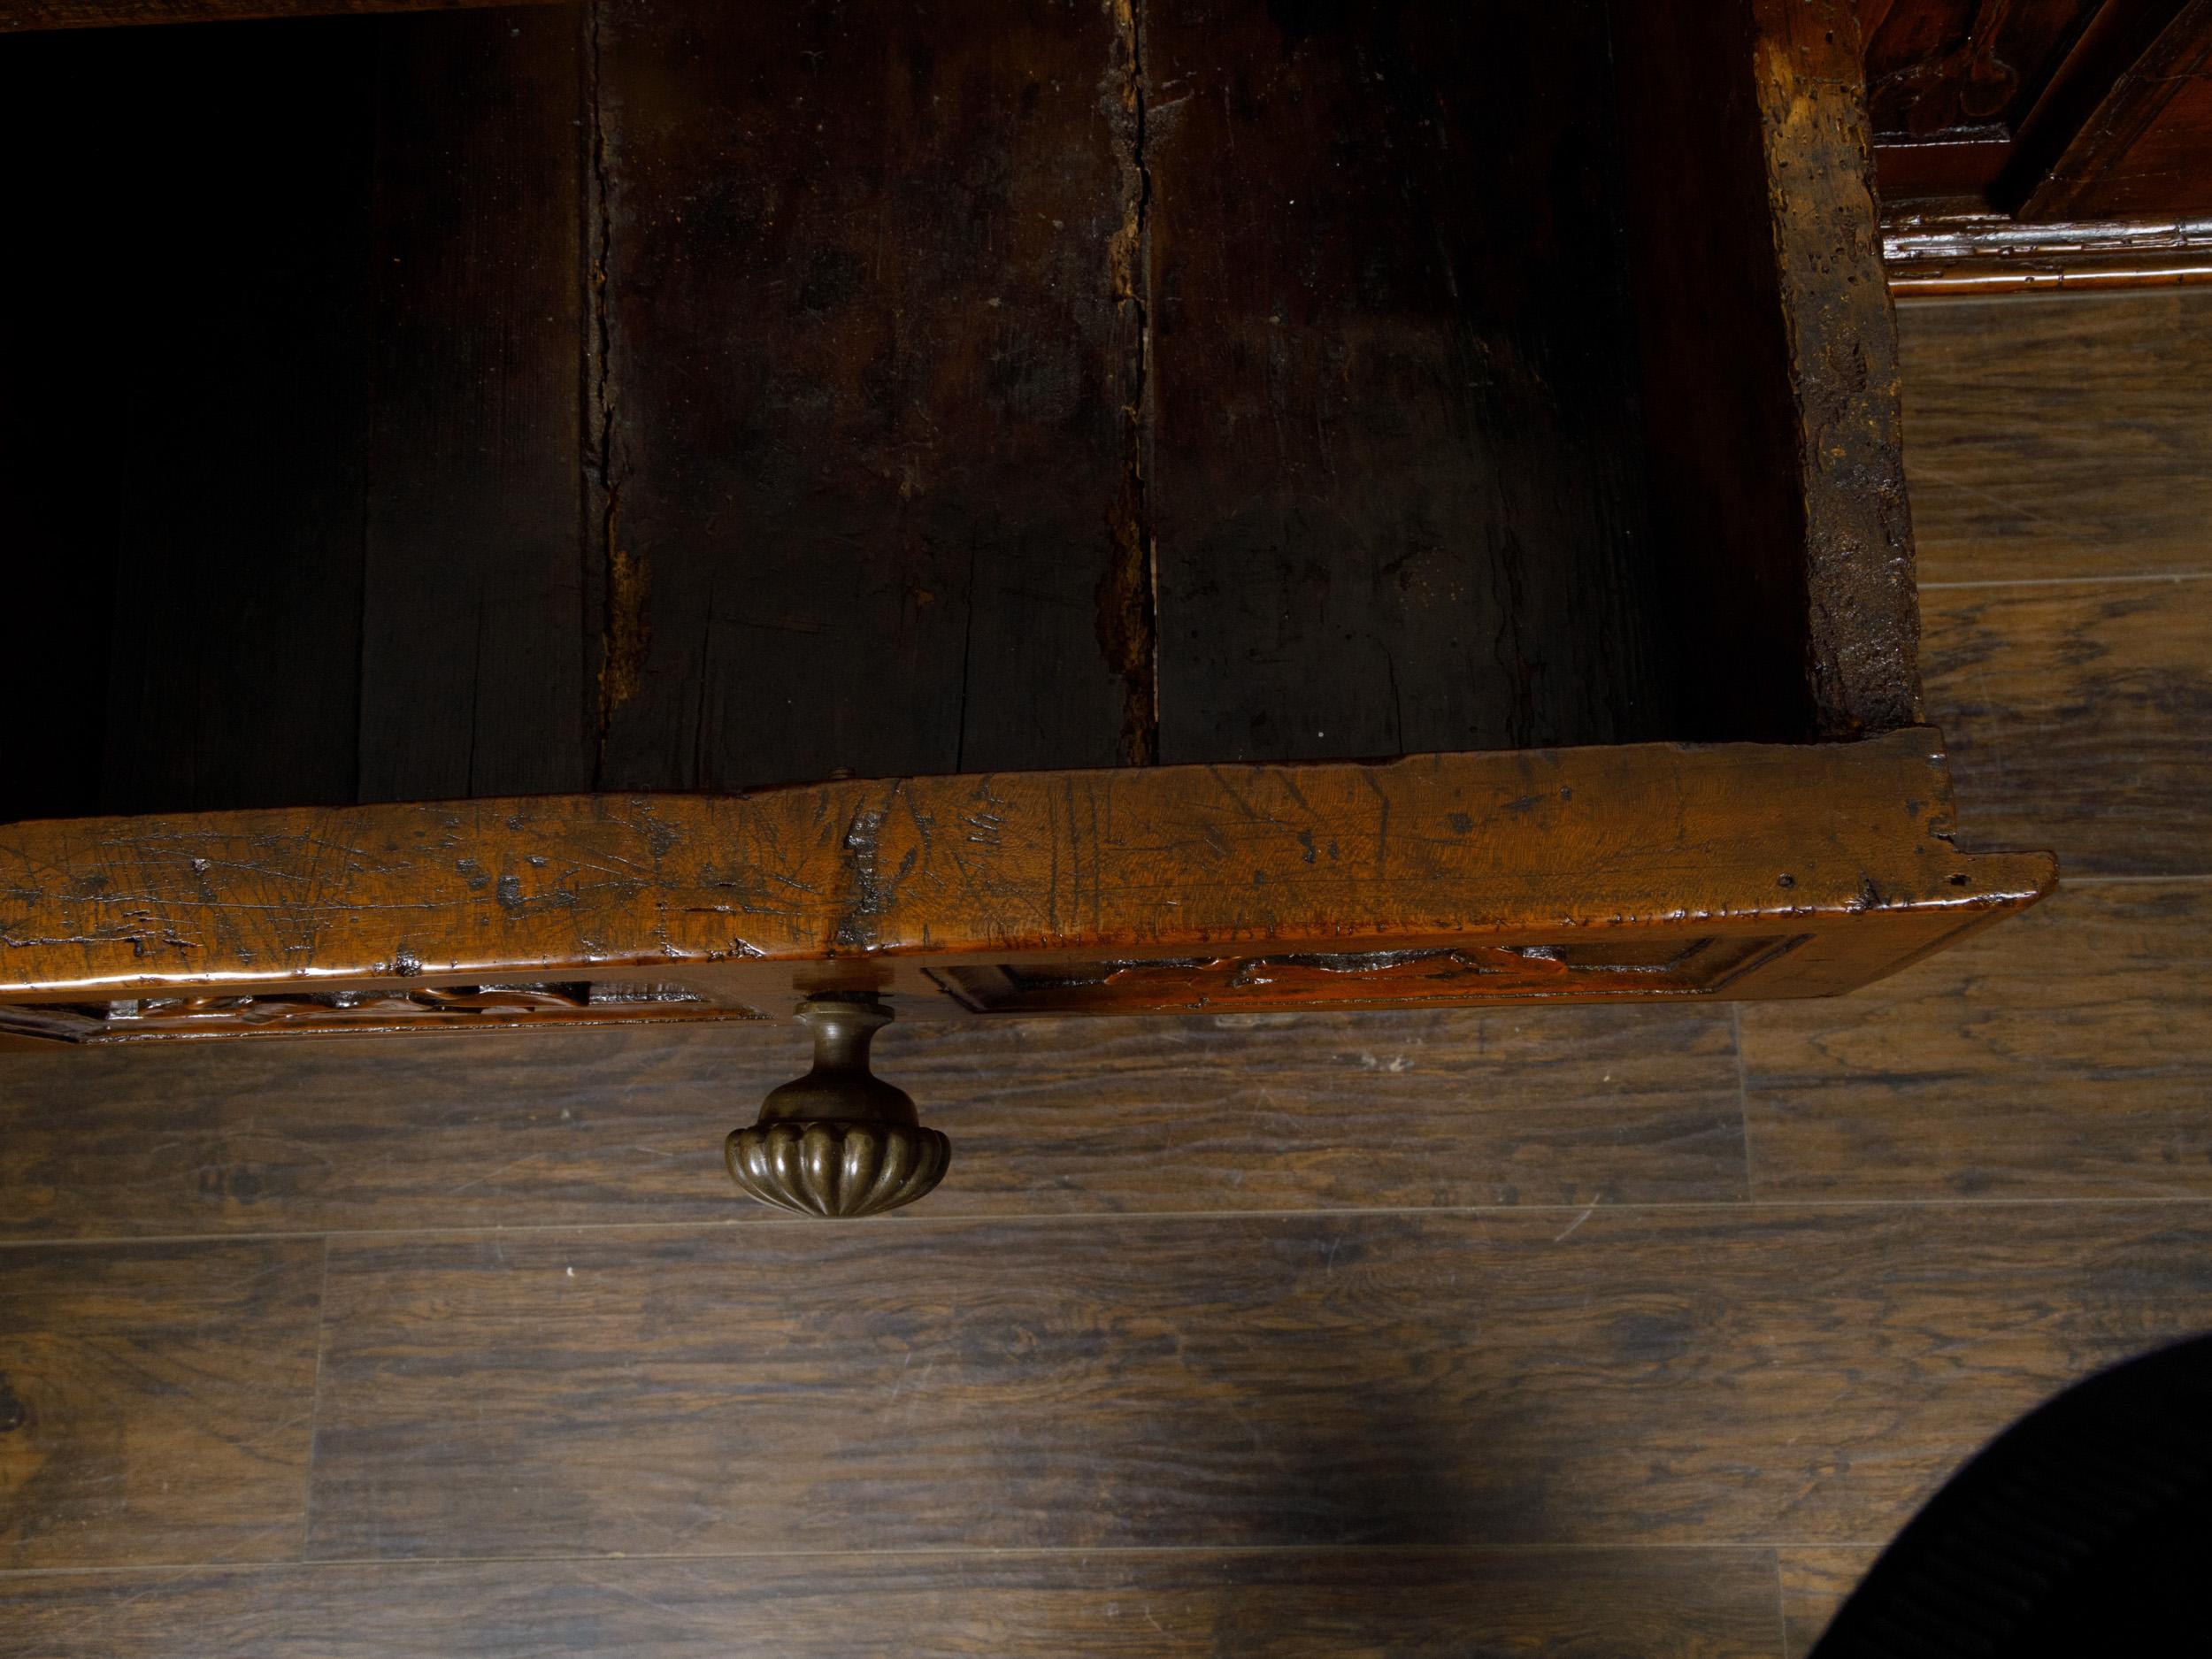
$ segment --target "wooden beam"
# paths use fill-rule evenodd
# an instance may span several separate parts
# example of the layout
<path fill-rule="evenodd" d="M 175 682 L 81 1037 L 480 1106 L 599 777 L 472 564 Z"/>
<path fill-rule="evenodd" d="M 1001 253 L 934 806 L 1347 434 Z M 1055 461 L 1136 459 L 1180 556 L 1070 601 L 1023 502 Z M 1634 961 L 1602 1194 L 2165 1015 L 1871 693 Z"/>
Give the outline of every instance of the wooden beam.
<path fill-rule="evenodd" d="M 742 1016 L 832 985 L 948 995 L 982 1010 L 1403 1003 L 1411 952 L 1438 952 L 1420 1001 L 1617 1000 L 1649 995 L 1808 995 L 1849 989 L 2041 895 L 2055 877 L 2047 855 L 1962 856 L 1952 845 L 1948 780 L 1937 733 L 1914 728 L 1843 746 L 1643 746 L 1414 757 L 1388 764 L 1190 767 L 841 781 L 733 796 L 598 795 L 19 824 L 0 829 L 0 1002 L 63 1004 L 185 990 L 233 995 L 362 987 L 404 993 L 493 982 L 674 981 Z M 1031 979 L 965 981 L 949 972 L 1075 962 L 1100 972 Z"/>

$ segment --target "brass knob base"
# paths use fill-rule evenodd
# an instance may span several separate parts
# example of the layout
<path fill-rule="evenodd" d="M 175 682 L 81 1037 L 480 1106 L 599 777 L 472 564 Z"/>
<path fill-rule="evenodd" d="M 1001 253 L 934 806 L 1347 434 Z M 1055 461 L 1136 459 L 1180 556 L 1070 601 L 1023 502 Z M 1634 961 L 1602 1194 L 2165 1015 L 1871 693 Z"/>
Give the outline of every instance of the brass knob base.
<path fill-rule="evenodd" d="M 950 1142 L 943 1133 L 917 1125 L 846 1120 L 780 1121 L 758 1124 L 733 1132 L 726 1140 L 726 1162 L 733 1179 L 750 1198 L 789 1211 L 818 1217 L 856 1217 L 881 1213 L 913 1202 L 935 1188 L 949 1166 Z"/>

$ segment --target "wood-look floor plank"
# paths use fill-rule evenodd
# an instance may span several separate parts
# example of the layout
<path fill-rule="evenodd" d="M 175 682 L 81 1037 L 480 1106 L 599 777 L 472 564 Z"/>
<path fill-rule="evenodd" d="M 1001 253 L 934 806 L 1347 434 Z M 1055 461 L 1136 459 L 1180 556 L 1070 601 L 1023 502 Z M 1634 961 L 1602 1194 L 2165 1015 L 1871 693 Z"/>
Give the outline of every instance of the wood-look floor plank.
<path fill-rule="evenodd" d="M 879 1070 L 910 1089 L 954 1141 L 956 1174 L 920 1214 L 972 1215 L 1716 1200 L 1744 1196 L 1746 1175 L 1737 1070 L 1727 1010 L 1669 1007 L 1039 1020 L 894 1026 L 879 1042 Z M 720 1165 L 720 1138 L 752 1118 L 764 1092 L 805 1068 L 803 1033 L 782 1024 L 449 1038 L 200 1044 L 0 1056 L 0 1237 L 90 1237 L 772 1218 L 736 1195 Z"/>
<path fill-rule="evenodd" d="M 2032 910 L 1882 983 L 1845 998 L 1744 1006 L 1740 1012 L 1755 1193 L 1762 1198 L 2212 1196 L 2212 879 L 2096 883 L 2064 888 Z"/>
<path fill-rule="evenodd" d="M 172 1561 L 205 1562 L 295 1558 L 302 1543 L 323 1252 L 314 1241 L 231 1241 L 186 1246 L 28 1247 L 0 1250 L 0 1569 Z"/>
<path fill-rule="evenodd" d="M 1923 663 L 1929 719 L 1943 730 L 1949 746 L 1962 847 L 2055 849 L 2066 875 L 2212 874 L 2212 578 L 1941 589 L 1923 593 Z"/>
<path fill-rule="evenodd" d="M 2212 288 L 2177 288 L 2096 296 L 1949 302 L 1899 308 L 1907 464 L 1923 583 L 2212 571 Z"/>
<path fill-rule="evenodd" d="M 1824 1542 L 1884 1540 L 1963 1459 L 2013 1418 L 2085 1371 L 2212 1322 L 2212 1204 L 1720 1207 L 1570 1212 L 825 1225 L 334 1243 L 309 1553 L 325 1558 L 927 1548 Z"/>
<path fill-rule="evenodd" d="M 0 1578 L 1 1650 L 46 1659 L 371 1659 L 431 1653 L 454 1659 L 543 1659 L 549 1655 L 621 1655 L 634 1659 L 782 1659 L 1072 1655 L 1164 1659 L 1264 1653 L 1275 1659 L 1773 1659 L 1778 1651 L 1772 1555 L 1763 1549 L 1670 1551 L 1144 1552 L 1089 1555 L 807 1556 L 738 1561 L 600 1561 L 486 1565 L 355 1565 Z"/>
<path fill-rule="evenodd" d="M 1821 1548 L 1814 1548 L 1790 1547 L 1778 1551 L 1785 1659 L 1806 1659 L 1834 1616 L 1869 1571 L 1880 1552 L 1878 1548 L 1864 1547 Z"/>

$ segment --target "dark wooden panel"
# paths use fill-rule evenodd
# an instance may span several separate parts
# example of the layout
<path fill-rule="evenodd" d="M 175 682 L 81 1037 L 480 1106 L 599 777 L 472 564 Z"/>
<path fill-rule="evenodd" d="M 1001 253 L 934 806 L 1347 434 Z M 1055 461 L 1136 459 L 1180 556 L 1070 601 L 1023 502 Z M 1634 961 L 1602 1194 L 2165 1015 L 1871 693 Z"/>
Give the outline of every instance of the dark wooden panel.
<path fill-rule="evenodd" d="M 172 1659 L 184 1629 L 196 1659 L 312 1652 L 324 1659 L 370 1659 L 403 1652 L 488 1659 L 621 1654 L 628 1659 L 723 1659 L 734 1651 L 839 1659 L 874 1656 L 1084 1654 L 1125 1659 L 1188 1659 L 1256 1650 L 1289 1659 L 1388 1654 L 1395 1659 L 1498 1659 L 1536 1653 L 1601 1659 L 1775 1659 L 1773 1557 L 1764 1550 L 1632 1551 L 1446 1551 L 1229 1554 L 1149 1552 L 1091 1556 L 825 1557 L 415 1567 L 355 1566 L 0 1578 L 0 1617 L 47 1659 Z"/>
<path fill-rule="evenodd" d="M 2212 1195 L 2212 879 L 2091 884 L 2067 887 L 2015 927 L 1998 929 L 1848 999 L 1742 1009 L 1740 1015 L 1755 1187 L 1760 1197 Z"/>
<path fill-rule="evenodd" d="M 0 706 L 8 710 L 4 764 L 0 765 L 0 820 L 82 816 L 99 810 L 110 631 L 122 507 L 116 480 L 119 371 L 130 359 L 115 325 L 125 296 L 114 254 L 114 223 L 85 194 L 73 168 L 26 164 L 12 169 L 8 183 L 12 256 L 0 260 L 0 314 L 19 320 L 8 337 L 0 415 L 0 488 L 9 503 L 0 565 L 8 621 L 0 661 Z M 94 38 L 0 39 L 0 147 L 15 157 L 46 157 L 58 134 L 68 134 L 87 170 L 112 173 L 119 162 L 110 125 L 83 119 L 82 93 L 101 73 Z"/>
<path fill-rule="evenodd" d="M 15 1247 L 0 1253 L 0 1567 L 85 1566 L 128 1562 L 265 1560 L 296 1556 L 302 1538 L 323 1250 L 315 1240 L 120 1247 Z"/>
<path fill-rule="evenodd" d="M 1859 1540 L 1886 1537 L 1974 1446 L 2072 1377 L 2212 1320 L 2212 1210 L 2172 1206 L 1605 1210 L 1025 1224 L 918 1221 L 334 1244 L 310 1549 L 316 1556 L 513 1555 L 833 1548 L 844 1549 Z"/>
<path fill-rule="evenodd" d="M 1647 555 L 1639 414 L 1622 288 L 1611 100 L 1586 90 L 1606 66 L 1602 7 L 1590 3 L 1426 8 L 1155 0 L 1142 9 L 1156 430 L 1151 503 L 1160 561 L 1162 758 L 1270 760 L 1617 741 L 1666 734 L 1669 670 Z"/>
<path fill-rule="evenodd" d="M 373 21 L 342 19 L 104 38 L 118 68 L 80 87 L 73 127 L 126 124 L 111 167 L 77 180 L 118 228 L 112 253 L 136 274 L 122 319 L 127 360 L 107 427 L 125 516 L 104 795 L 112 811 L 351 801 L 356 788 L 375 42 Z M 47 142 L 73 150 L 79 132 L 64 129 Z"/>
<path fill-rule="evenodd" d="M 1120 755 L 1125 687 L 1100 640 L 1100 587 L 1113 565 L 1113 514 L 1125 492 L 1123 404 L 1136 400 L 1129 318 L 1115 298 L 1107 247 L 1123 211 L 1122 166 L 1101 91 L 1117 42 L 1098 6 L 966 7 L 922 15 L 900 0 L 806 8 L 609 3 L 597 12 L 598 365 L 606 572 L 603 780 L 608 787 L 717 787 L 864 774 L 1113 763 Z"/>
<path fill-rule="evenodd" d="M 1735 1057 L 1726 1010 L 1672 1009 L 1053 1020 L 895 1028 L 879 1043 L 879 1063 L 954 1140 L 957 1177 L 930 1202 L 932 1216 L 1704 1200 L 1742 1197 L 1745 1176 Z M 419 1041 L 195 1045 L 0 1059 L 0 1236 L 50 1237 L 770 1218 L 727 1188 L 719 1141 L 805 1061 L 802 1033 L 788 1026 L 608 1032 Z"/>
<path fill-rule="evenodd" d="M 1905 369 L 1906 454 L 1924 583 L 2212 572 L 2212 290 L 2190 289 L 2093 297 L 1908 305 L 1898 313 Z"/>
<path fill-rule="evenodd" d="M 1865 52 L 1870 124 L 1877 142 L 1922 144 L 1993 137 L 2004 142 L 2041 95 L 2106 0 L 2021 0 L 1993 6 L 1985 0 L 1859 0 L 1862 19 L 1878 4 L 1880 21 L 1866 32 Z"/>
<path fill-rule="evenodd" d="M 577 18 L 569 12 L 458 12 L 396 19 L 380 27 L 374 259 L 374 363 L 361 662 L 360 799 L 434 799 L 589 788 L 581 509 L 581 81 Z"/>
<path fill-rule="evenodd" d="M 1898 458 L 1894 334 L 1875 238 L 1855 21 L 1845 1 L 1730 0 L 1691 8 L 1618 7 L 1617 87 L 1627 131 L 1671 138 L 1627 145 L 1625 198 L 1650 457 L 1655 543 L 1668 626 L 1683 656 L 1683 705 L 1674 735 L 1704 739 L 1836 737 L 1910 723 L 1918 707 L 1910 518 Z"/>
<path fill-rule="evenodd" d="M 1947 732 L 1963 842 L 1972 847 L 2055 844 L 2068 874 L 2196 874 L 2212 871 L 2212 580 L 2188 579 L 1932 590 L 1923 596 L 1930 716 Z"/>
<path fill-rule="evenodd" d="M 2021 209 L 2022 218 L 2042 220 L 2187 216 L 2212 212 L 2212 170 L 2205 164 L 2212 150 L 2212 0 L 2189 0 L 2113 81 L 2110 91 L 2087 115 Z"/>
<path fill-rule="evenodd" d="M 1806 1659 L 1839 1607 L 1863 1578 L 1880 1551 L 1877 1548 L 1861 1547 L 1816 1548 L 1791 1547 L 1779 1551 L 1785 1659 Z"/>
<path fill-rule="evenodd" d="M 0 31 L 104 27 L 116 25 L 174 23 L 303 17 L 333 13 L 436 10 L 491 4 L 503 5 L 561 4 L 563 0 L 0 0 Z"/>

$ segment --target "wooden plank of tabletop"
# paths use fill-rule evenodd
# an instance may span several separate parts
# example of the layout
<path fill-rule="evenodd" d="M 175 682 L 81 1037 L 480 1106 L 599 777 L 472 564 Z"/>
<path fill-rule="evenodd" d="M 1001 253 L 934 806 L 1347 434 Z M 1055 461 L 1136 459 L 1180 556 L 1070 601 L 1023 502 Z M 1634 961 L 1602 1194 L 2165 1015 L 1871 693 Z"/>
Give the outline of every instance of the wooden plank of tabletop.
<path fill-rule="evenodd" d="M 1729 1010 L 1715 1005 L 1655 1008 L 984 1021 L 895 1026 L 877 1042 L 878 1068 L 916 1095 L 928 1122 L 953 1136 L 957 1176 L 929 1201 L 930 1217 L 1708 1201 L 1744 1196 L 1745 1160 Z M 0 1096 L 0 1239 L 768 1220 L 773 1213 L 738 1199 L 721 1170 L 720 1140 L 805 1063 L 800 1032 L 783 1023 L 323 1042 L 178 1044 L 10 1056 Z"/>
<path fill-rule="evenodd" d="M 2088 1371 L 2212 1322 L 2212 1210 L 2163 1205 L 1810 1206 L 1016 1222 L 916 1220 L 333 1241 L 309 1555 L 329 1558 L 802 1550 L 1855 1542 L 1886 1538 L 1971 1451 L 2029 1408 Z"/>
<path fill-rule="evenodd" d="M 2212 1196 L 2212 881 L 2201 878 L 2069 885 L 2037 910 L 1844 1000 L 1744 1006 L 1740 1011 L 1755 1194 L 1763 1198 Z"/>
<path fill-rule="evenodd" d="M 1118 1659 L 1197 1659 L 1245 1647 L 1263 1631 L 1266 1653 L 1285 1659 L 1337 1659 L 1352 1653 L 1438 1659 L 1479 1653 L 1571 1651 L 1581 1659 L 1777 1659 L 1772 1556 L 1765 1550 L 1136 1552 L 1101 1555 L 803 1556 L 779 1559 L 333 1566 L 0 1578 L 0 1622 L 44 1659 L 171 1659 L 180 1630 L 190 1630 L 196 1659 L 243 1659 L 280 1651 L 354 1658 L 429 1652 L 457 1659 L 543 1659 L 544 1655 L 621 1654 L 660 1659 L 724 1659 L 734 1650 L 817 1659 L 1112 1653 Z"/>
<path fill-rule="evenodd" d="M 319 1240 L 261 1240 L 100 1247 L 22 1246 L 0 1252 L 0 1568 L 82 1567 L 124 1563 L 260 1561 L 296 1558 L 303 1535 L 323 1256 Z"/>
<path fill-rule="evenodd" d="M 1966 847 L 2055 846 L 2067 876 L 2212 874 L 2212 577 L 1942 588 L 1923 594 L 1923 658 L 1929 716 L 1946 732 L 1961 812 L 1960 840 Z"/>

